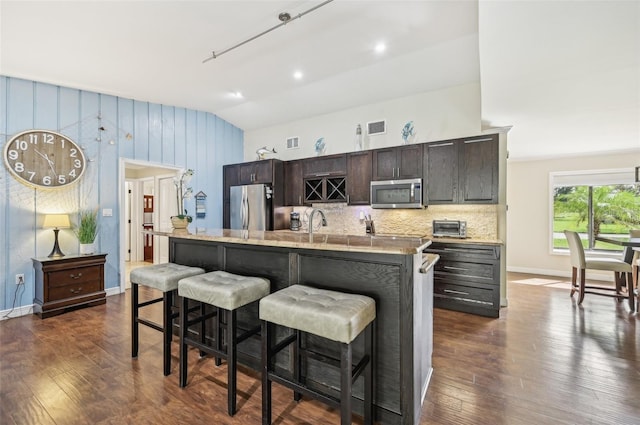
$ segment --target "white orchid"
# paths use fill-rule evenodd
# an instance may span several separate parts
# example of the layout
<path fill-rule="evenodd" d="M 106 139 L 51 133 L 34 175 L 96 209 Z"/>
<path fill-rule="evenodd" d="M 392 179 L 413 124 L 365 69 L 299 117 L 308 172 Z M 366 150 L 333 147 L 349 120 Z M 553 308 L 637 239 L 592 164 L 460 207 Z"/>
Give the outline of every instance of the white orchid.
<path fill-rule="evenodd" d="M 188 215 L 187 209 L 184 209 L 184 199 L 191 199 L 194 190 L 190 187 L 186 187 L 195 172 L 191 169 L 187 169 L 179 178 L 175 177 L 173 181 L 176 188 L 177 204 L 178 213 L 177 217 L 182 219 L 186 218 L 188 222 L 192 222 L 192 217 Z"/>

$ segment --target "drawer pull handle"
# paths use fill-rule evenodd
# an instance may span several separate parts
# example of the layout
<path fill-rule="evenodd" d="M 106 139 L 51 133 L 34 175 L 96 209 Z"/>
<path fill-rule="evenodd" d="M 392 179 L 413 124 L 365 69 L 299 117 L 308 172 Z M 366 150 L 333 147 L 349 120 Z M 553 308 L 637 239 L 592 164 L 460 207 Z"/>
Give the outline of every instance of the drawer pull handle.
<path fill-rule="evenodd" d="M 74 294 L 77 294 L 81 292 L 82 290 L 82 288 L 72 289 L 74 288 L 70 289 L 70 292 Z"/>
<path fill-rule="evenodd" d="M 465 268 L 460 267 L 446 266 L 443 267 L 446 269 L 459 270 L 464 270 L 462 271 L 470 270 Z"/>
<path fill-rule="evenodd" d="M 444 292 L 447 293 L 455 294 L 460 295 L 469 295 L 469 293 L 460 291 L 450 290 L 448 289 L 444 289 Z"/>
<path fill-rule="evenodd" d="M 78 273 L 77 275 L 71 274 L 70 273 L 70 277 L 74 279 L 78 279 L 82 277 L 82 273 Z"/>

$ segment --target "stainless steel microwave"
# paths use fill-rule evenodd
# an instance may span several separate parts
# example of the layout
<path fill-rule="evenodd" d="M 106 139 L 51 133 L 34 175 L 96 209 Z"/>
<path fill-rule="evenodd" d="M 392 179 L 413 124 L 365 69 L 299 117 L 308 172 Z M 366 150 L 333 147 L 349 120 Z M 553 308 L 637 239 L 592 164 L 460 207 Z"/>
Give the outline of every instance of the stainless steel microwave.
<path fill-rule="evenodd" d="M 371 181 L 371 208 L 386 208 L 390 209 L 415 208 L 423 208 L 422 189 L 422 179 L 416 179 L 393 180 L 381 181 Z"/>

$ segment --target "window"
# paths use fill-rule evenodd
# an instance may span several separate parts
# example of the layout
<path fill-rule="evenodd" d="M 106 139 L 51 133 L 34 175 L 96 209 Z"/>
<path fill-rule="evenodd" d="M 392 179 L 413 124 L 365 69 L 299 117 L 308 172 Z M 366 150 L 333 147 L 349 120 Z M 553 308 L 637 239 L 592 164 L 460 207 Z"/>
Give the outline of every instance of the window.
<path fill-rule="evenodd" d="M 567 249 L 568 245 L 563 230 L 572 230 L 580 233 L 585 250 L 622 251 L 622 246 L 596 241 L 595 237 L 600 234 L 624 240 L 629 239 L 629 230 L 640 228 L 640 185 L 634 183 L 634 169 L 622 169 L 618 170 L 603 170 L 556 173 L 550 174 L 552 214 L 552 249 Z"/>

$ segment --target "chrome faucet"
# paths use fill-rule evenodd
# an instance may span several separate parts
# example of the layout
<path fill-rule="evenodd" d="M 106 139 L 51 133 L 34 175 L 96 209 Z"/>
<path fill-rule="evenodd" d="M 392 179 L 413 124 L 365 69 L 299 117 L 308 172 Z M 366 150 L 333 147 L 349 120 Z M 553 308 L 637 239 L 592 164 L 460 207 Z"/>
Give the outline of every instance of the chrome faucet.
<path fill-rule="evenodd" d="M 327 226 L 327 221 L 324 213 L 321 209 L 313 208 L 309 216 L 309 223 L 308 227 L 309 231 L 309 235 L 313 233 L 313 218 L 316 212 L 317 212 L 321 215 L 322 219 L 322 226 Z"/>

